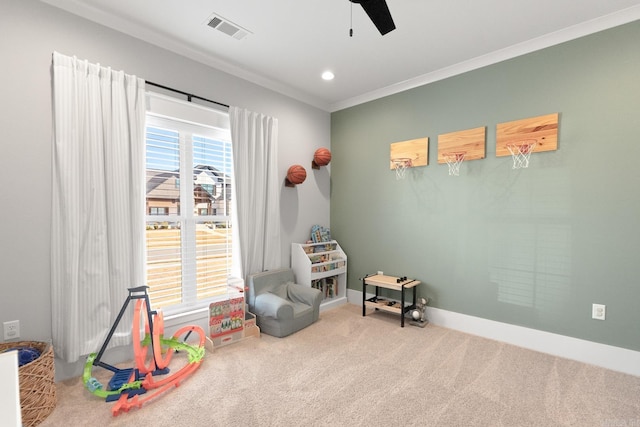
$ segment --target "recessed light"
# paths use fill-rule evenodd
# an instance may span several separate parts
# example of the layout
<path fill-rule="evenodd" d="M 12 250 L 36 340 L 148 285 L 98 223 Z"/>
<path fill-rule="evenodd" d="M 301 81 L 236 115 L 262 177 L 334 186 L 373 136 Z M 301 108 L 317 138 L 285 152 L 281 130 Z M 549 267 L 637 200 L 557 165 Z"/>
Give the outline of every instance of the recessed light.
<path fill-rule="evenodd" d="M 322 75 L 322 79 L 329 81 L 329 80 L 333 80 L 335 76 L 334 75 L 331 71 L 324 71 Z"/>

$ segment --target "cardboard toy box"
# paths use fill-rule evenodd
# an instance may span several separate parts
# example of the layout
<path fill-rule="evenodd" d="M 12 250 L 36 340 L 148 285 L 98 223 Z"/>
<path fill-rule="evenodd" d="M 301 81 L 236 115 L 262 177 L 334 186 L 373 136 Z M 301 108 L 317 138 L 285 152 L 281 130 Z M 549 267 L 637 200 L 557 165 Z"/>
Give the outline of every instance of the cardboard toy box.
<path fill-rule="evenodd" d="M 256 322 L 256 316 L 247 310 L 244 302 L 244 298 L 240 297 L 211 303 L 209 311 L 209 335 L 207 339 L 206 347 L 211 351 L 218 347 L 240 341 L 247 337 L 260 337 L 260 330 Z"/>

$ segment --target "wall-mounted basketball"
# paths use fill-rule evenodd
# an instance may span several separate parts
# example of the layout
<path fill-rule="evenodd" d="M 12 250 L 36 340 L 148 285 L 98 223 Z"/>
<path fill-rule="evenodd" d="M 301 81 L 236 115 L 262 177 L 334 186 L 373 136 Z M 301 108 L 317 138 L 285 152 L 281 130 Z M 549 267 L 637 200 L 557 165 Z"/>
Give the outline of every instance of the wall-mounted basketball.
<path fill-rule="evenodd" d="M 331 160 L 331 153 L 329 149 L 322 147 L 315 150 L 314 157 L 312 163 L 312 169 L 318 169 L 323 166 L 325 166 L 329 164 Z"/>
<path fill-rule="evenodd" d="M 285 186 L 290 187 L 294 187 L 299 184 L 303 183 L 305 180 L 307 175 L 306 171 L 304 167 L 300 165 L 293 165 L 287 170 L 287 175 L 285 181 Z"/>

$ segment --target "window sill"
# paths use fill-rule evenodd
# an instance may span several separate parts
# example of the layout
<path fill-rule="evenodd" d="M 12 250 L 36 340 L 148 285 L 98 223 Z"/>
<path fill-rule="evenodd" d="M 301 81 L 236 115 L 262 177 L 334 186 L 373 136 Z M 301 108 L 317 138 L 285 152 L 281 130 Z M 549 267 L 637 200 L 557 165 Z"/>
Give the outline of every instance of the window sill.
<path fill-rule="evenodd" d="M 191 325 L 200 326 L 204 331 L 206 336 L 209 336 L 209 309 L 206 307 L 201 308 L 181 313 L 177 313 L 169 315 L 164 318 L 165 336 L 173 335 L 177 330 L 184 326 Z"/>
<path fill-rule="evenodd" d="M 169 327 L 173 327 L 179 325 L 193 323 L 197 323 L 208 318 L 208 307 L 201 307 L 203 308 L 196 309 L 189 311 L 168 315 L 164 317 L 165 326 Z"/>

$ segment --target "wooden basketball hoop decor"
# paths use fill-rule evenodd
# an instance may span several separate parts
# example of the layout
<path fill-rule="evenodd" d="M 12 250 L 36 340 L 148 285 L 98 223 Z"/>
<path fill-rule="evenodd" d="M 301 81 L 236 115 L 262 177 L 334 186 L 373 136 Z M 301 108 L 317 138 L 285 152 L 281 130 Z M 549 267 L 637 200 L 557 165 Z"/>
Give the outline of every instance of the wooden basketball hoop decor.
<path fill-rule="evenodd" d="M 465 158 L 466 152 L 462 151 L 463 152 L 453 152 L 445 153 L 444 156 L 449 168 L 449 175 L 459 176 L 460 165 L 461 165 Z"/>
<path fill-rule="evenodd" d="M 396 179 L 401 180 L 399 179 L 404 179 L 405 173 L 408 168 L 412 167 L 412 160 L 409 158 L 394 158 L 390 161 L 396 166 L 394 167 L 396 174 Z"/>
<path fill-rule="evenodd" d="M 513 162 L 512 169 L 528 168 L 531 153 L 538 153 L 548 151 L 554 151 L 558 149 L 558 135 L 559 113 L 547 114 L 549 115 L 540 116 L 498 124 L 496 128 L 496 157 L 508 156 L 512 156 Z"/>
<path fill-rule="evenodd" d="M 332 158 L 330 150 L 324 147 L 322 147 L 315 150 L 314 157 L 312 161 L 312 169 L 320 169 L 320 167 L 325 166 L 329 164 Z"/>
<path fill-rule="evenodd" d="M 473 160 L 484 159 L 485 155 L 486 127 L 475 128 L 438 135 L 438 164 L 447 163 L 449 168 L 449 176 L 459 176 L 461 163 Z"/>
<path fill-rule="evenodd" d="M 529 140 L 519 141 L 517 142 L 507 143 L 507 147 L 512 155 L 513 163 L 512 169 L 528 168 L 529 164 L 530 155 L 534 150 L 537 142 L 534 138 Z"/>
<path fill-rule="evenodd" d="M 285 179 L 285 186 L 290 187 L 294 187 L 299 184 L 302 184 L 305 180 L 307 175 L 306 170 L 303 166 L 299 165 L 293 165 L 287 170 L 287 175 Z"/>
<path fill-rule="evenodd" d="M 421 166 L 426 166 L 428 163 L 428 145 L 429 141 L 428 137 L 398 142 L 390 144 L 390 169 L 395 170 L 396 178 L 399 180 L 403 179 L 407 170 L 414 167 Z"/>

